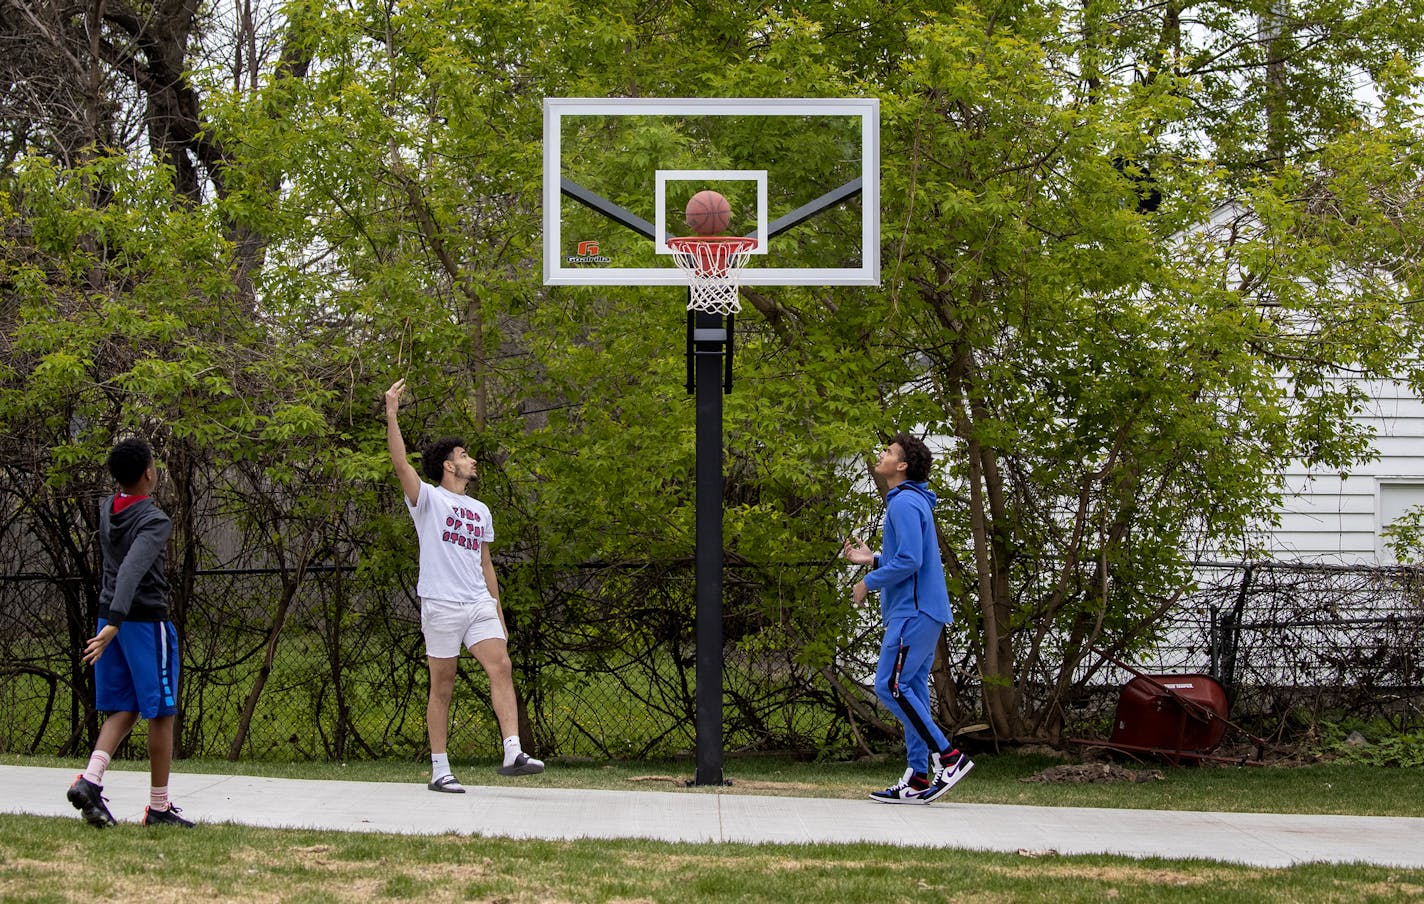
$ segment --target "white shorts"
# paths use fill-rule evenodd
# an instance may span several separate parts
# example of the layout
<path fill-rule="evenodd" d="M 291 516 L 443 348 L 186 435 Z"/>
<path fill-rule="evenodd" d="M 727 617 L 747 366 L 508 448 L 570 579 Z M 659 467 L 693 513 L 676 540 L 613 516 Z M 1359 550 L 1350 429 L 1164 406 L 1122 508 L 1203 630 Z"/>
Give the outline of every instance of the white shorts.
<path fill-rule="evenodd" d="M 454 658 L 459 656 L 462 646 L 469 648 L 482 641 L 490 639 L 507 639 L 499 617 L 498 605 L 491 597 L 480 600 L 461 602 L 421 597 L 421 622 L 428 656 L 434 658 Z"/>

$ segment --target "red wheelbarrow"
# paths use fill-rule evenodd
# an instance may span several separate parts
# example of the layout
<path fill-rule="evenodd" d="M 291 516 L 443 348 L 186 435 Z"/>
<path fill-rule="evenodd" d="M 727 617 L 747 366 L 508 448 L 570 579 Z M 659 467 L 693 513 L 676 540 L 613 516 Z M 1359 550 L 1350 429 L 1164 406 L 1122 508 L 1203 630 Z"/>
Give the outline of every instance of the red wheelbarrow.
<path fill-rule="evenodd" d="M 1213 756 L 1228 728 L 1235 728 L 1257 743 L 1257 760 L 1263 756 L 1264 741 L 1249 734 L 1229 720 L 1227 695 L 1219 681 L 1205 674 L 1148 675 L 1105 654 L 1105 659 L 1135 675 L 1120 691 L 1111 734 L 1107 742 L 1074 739 L 1074 743 L 1111 749 L 1131 754 L 1146 754 L 1162 758 L 1175 765 L 1206 760 L 1244 764 L 1245 757 L 1231 758 Z"/>

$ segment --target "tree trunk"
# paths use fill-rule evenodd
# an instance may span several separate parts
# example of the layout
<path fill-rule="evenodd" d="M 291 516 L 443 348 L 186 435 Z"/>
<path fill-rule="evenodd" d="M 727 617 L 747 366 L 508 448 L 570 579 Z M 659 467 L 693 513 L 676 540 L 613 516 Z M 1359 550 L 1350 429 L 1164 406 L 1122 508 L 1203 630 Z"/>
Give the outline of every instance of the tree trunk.
<path fill-rule="evenodd" d="M 303 577 L 303 570 L 299 569 L 292 580 L 284 582 L 283 591 L 267 640 L 266 651 L 256 679 L 245 700 L 236 731 L 228 752 L 228 761 L 235 762 L 239 760 L 259 700 L 272 669 L 284 624 L 292 601 Z"/>

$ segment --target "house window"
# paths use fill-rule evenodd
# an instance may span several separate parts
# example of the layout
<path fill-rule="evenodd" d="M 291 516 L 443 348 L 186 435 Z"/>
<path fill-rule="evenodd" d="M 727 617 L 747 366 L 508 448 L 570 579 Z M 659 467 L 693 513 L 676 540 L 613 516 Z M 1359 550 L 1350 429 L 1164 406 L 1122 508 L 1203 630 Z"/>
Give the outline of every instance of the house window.
<path fill-rule="evenodd" d="M 1424 480 L 1379 480 L 1377 484 L 1377 516 L 1376 545 L 1379 561 L 1383 564 L 1395 564 L 1397 559 L 1388 545 L 1388 538 L 1383 535 L 1383 530 L 1400 517 L 1415 508 L 1424 508 Z"/>

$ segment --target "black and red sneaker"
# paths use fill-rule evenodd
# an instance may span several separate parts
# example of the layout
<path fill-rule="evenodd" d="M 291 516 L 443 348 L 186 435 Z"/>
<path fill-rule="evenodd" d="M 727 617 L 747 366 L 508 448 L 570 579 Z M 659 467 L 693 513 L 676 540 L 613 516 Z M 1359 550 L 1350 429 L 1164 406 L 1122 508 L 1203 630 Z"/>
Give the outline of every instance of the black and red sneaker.
<path fill-rule="evenodd" d="M 181 811 L 177 807 L 170 804 L 167 809 L 157 810 L 150 806 L 145 807 L 145 815 L 141 823 L 145 826 L 174 826 L 186 828 L 194 828 L 195 824 L 179 815 Z"/>
<path fill-rule="evenodd" d="M 939 757 L 933 782 L 930 787 L 920 798 L 925 803 L 931 803 L 942 797 L 974 767 L 973 761 L 968 757 L 957 750 L 953 750 Z"/>
<path fill-rule="evenodd" d="M 871 792 L 868 797 L 874 801 L 885 803 L 924 803 L 922 795 L 930 789 L 931 784 L 928 776 L 922 773 L 916 773 L 908 767 L 899 782 L 882 791 Z"/>
<path fill-rule="evenodd" d="M 88 781 L 81 773 L 67 791 L 67 798 L 76 809 L 80 810 L 84 820 L 98 829 L 118 824 L 108 809 L 102 796 L 102 786 Z"/>

